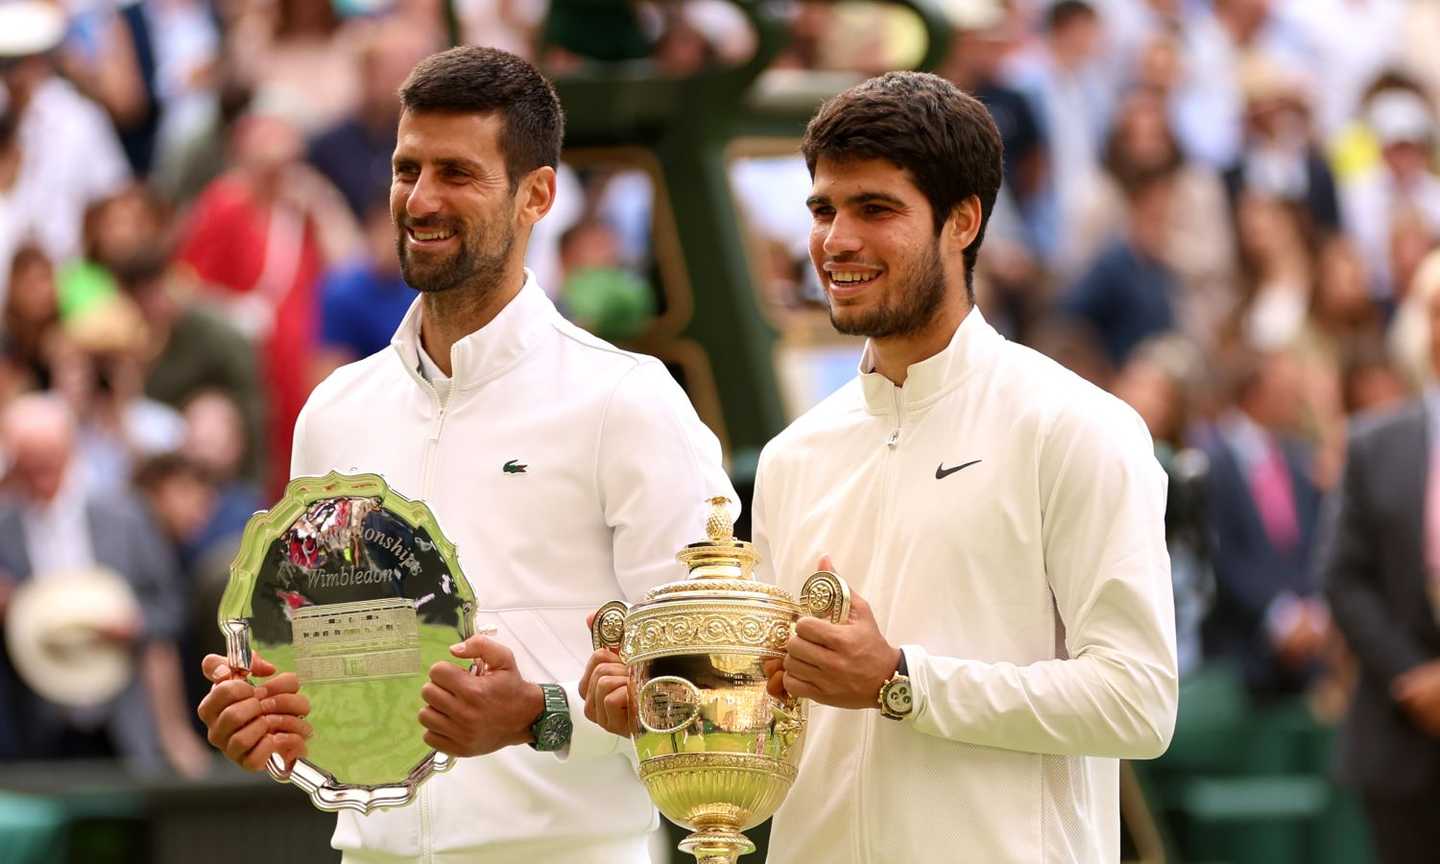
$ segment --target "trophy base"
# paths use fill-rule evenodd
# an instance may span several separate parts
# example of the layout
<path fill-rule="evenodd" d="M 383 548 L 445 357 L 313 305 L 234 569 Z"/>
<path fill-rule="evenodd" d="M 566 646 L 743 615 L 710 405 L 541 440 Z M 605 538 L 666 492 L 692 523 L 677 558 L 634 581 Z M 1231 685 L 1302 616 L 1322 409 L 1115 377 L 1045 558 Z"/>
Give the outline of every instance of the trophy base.
<path fill-rule="evenodd" d="M 695 832 L 686 837 L 678 846 L 681 851 L 695 856 L 698 864 L 737 864 L 738 857 L 755 851 L 755 845 L 737 830 L 720 827 Z"/>

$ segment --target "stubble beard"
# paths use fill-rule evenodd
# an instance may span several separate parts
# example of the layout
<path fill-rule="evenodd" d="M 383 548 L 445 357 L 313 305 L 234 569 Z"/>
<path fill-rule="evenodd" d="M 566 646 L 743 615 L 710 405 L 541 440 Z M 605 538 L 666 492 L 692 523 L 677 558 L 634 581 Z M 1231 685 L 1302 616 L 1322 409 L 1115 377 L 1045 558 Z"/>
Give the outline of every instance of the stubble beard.
<path fill-rule="evenodd" d="M 478 297 L 492 292 L 500 285 L 515 238 L 513 226 L 505 224 L 499 227 L 499 236 L 492 239 L 486 235 L 492 232 L 483 230 L 461 235 L 460 249 L 445 259 L 432 261 L 422 264 L 412 259 L 407 248 L 407 229 L 402 226 L 396 232 L 397 255 L 403 280 L 414 290 L 423 294 L 441 294 L 467 285 Z"/>
<path fill-rule="evenodd" d="M 838 316 L 833 300 L 828 307 L 832 325 L 839 333 L 876 339 L 907 336 L 920 331 L 933 320 L 944 298 L 946 290 L 945 278 L 937 241 L 931 245 L 915 271 L 901 284 L 893 286 L 887 297 L 871 310 L 848 316 Z M 885 301 L 894 297 L 894 303 Z"/>

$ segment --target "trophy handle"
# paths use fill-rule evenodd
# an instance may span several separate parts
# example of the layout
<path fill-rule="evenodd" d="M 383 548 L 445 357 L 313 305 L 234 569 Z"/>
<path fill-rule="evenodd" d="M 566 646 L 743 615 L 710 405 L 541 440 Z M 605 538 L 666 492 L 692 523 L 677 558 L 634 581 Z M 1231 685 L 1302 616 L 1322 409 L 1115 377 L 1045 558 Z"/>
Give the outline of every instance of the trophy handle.
<path fill-rule="evenodd" d="M 610 601 L 602 606 L 596 611 L 591 626 L 592 644 L 593 650 L 607 649 L 619 653 L 623 641 L 625 621 L 629 607 L 623 601 Z"/>
<path fill-rule="evenodd" d="M 799 599 L 804 613 L 838 624 L 848 622 L 850 609 L 850 590 L 847 582 L 834 572 L 823 570 L 814 573 L 807 579 L 802 588 Z"/>
<path fill-rule="evenodd" d="M 227 650 L 227 662 L 231 669 L 242 673 L 248 678 L 252 665 L 252 654 L 249 637 L 249 623 L 241 619 L 227 619 L 220 625 L 226 640 Z"/>

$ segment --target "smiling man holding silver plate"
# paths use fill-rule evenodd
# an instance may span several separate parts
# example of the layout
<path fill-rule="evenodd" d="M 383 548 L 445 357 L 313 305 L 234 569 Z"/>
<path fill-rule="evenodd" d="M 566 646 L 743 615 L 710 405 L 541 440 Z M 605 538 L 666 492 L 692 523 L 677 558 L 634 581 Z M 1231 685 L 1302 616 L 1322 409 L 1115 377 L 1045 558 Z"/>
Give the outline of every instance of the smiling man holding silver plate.
<path fill-rule="evenodd" d="M 675 550 L 689 542 L 714 496 L 736 497 L 722 468 L 720 447 L 661 362 L 613 348 L 565 321 L 523 264 L 530 231 L 553 204 L 563 120 L 554 90 L 529 63 L 504 52 L 466 46 L 426 58 L 403 86 L 390 198 L 402 274 L 420 294 L 385 351 L 338 370 L 315 390 L 297 422 L 288 494 L 250 526 L 221 611 L 232 657 L 207 656 L 204 671 L 214 685 L 199 709 L 213 744 L 251 771 L 269 767 L 310 791 L 318 806 L 340 811 L 333 843 L 348 864 L 532 861 L 554 864 L 648 863 L 648 841 L 658 819 L 620 739 L 583 719 L 578 680 L 591 648 L 585 615 L 613 596 L 635 601 L 676 575 Z"/>

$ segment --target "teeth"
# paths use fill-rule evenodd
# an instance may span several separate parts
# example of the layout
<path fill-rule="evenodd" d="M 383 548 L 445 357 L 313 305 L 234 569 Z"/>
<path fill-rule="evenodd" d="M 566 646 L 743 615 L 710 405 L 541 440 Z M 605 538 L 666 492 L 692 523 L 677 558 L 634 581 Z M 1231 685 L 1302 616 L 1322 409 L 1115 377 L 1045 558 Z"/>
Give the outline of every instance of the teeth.
<path fill-rule="evenodd" d="M 412 234 L 418 241 L 426 241 L 446 239 L 453 235 L 454 231 L 426 232 L 417 231 L 412 229 Z"/>
<path fill-rule="evenodd" d="M 870 273 L 846 272 L 832 272 L 830 275 L 831 281 L 838 284 L 854 284 L 867 282 L 873 279 L 877 274 Z"/>

